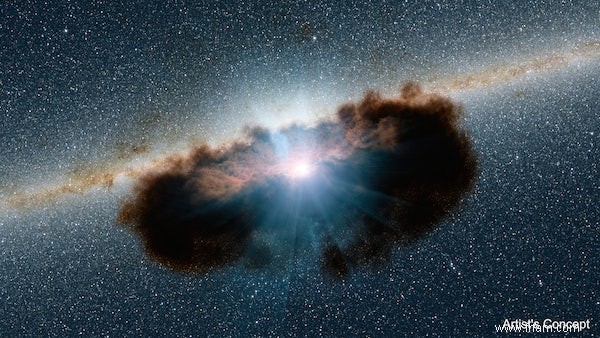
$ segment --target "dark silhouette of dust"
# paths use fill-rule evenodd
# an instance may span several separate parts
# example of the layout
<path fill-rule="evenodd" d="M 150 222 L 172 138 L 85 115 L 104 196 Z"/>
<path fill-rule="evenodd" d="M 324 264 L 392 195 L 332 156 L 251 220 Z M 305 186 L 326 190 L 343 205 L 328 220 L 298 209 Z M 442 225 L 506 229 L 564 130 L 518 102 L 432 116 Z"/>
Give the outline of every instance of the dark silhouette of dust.
<path fill-rule="evenodd" d="M 440 95 L 425 93 L 416 84 L 406 84 L 397 98 L 384 98 L 375 92 L 368 92 L 362 101 L 341 106 L 335 121 L 323 122 L 313 127 L 292 126 L 277 132 L 256 128 L 249 132 L 248 140 L 217 150 L 203 146 L 193 150 L 189 155 L 170 159 L 164 167 L 148 173 L 138 181 L 133 196 L 123 204 L 118 219 L 139 235 L 148 254 L 171 269 L 187 272 L 208 272 L 216 268 L 240 263 L 249 268 L 264 268 L 311 250 L 317 241 L 321 258 L 314 258 L 327 275 L 342 277 L 361 267 L 386 263 L 397 246 L 406 245 L 427 235 L 456 208 L 472 188 L 477 170 L 477 161 L 467 133 L 459 125 L 463 112 L 459 105 Z M 298 182 L 287 176 L 289 169 L 281 165 L 296 153 L 310 153 L 317 169 L 312 177 Z"/>

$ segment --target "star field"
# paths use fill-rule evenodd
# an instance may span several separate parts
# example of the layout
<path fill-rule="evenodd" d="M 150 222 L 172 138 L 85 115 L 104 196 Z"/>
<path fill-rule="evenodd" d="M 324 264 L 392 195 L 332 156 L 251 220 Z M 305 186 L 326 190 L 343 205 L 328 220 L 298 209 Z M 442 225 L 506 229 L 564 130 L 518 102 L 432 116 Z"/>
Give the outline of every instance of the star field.
<path fill-rule="evenodd" d="M 282 1 L 167 2 L 163 4 L 137 2 L 4 2 L 0 4 L 0 182 L 0 336 L 488 336 L 506 319 L 592 320 L 591 334 L 596 334 L 600 310 L 599 153 L 600 4 L 593 1 L 450 2 L 440 1 L 356 1 L 334 2 Z M 138 237 L 118 222 L 117 214 L 141 175 L 202 143 L 217 148 L 243 138 L 248 126 L 274 130 L 296 122 L 312 126 L 335 115 L 340 105 L 358 101 L 369 88 L 393 96 L 406 81 L 418 82 L 426 89 L 448 96 L 464 108 L 463 126 L 469 133 L 479 165 L 472 193 L 426 237 L 410 245 L 396 247 L 386 264 L 363 266 L 339 281 L 322 274 L 311 256 L 293 252 L 277 269 L 249 269 L 237 263 L 208 273 L 191 275 L 173 271 L 148 257 Z"/>

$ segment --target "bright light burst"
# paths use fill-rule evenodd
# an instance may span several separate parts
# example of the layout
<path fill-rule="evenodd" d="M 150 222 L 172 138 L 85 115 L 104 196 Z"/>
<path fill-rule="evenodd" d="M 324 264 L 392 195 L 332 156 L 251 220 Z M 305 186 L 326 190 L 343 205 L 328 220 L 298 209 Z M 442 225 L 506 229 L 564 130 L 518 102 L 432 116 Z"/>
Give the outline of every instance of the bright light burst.
<path fill-rule="evenodd" d="M 314 168 L 312 164 L 307 161 L 299 161 L 292 164 L 290 169 L 291 169 L 289 176 L 294 179 L 301 179 L 305 178 L 309 176 L 314 172 Z"/>

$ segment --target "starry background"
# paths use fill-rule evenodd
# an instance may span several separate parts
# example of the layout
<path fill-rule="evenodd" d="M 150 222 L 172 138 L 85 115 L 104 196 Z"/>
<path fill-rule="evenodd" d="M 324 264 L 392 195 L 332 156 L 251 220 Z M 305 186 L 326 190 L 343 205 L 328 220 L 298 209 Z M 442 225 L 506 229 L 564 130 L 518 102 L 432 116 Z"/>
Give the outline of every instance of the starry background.
<path fill-rule="evenodd" d="M 308 257 L 299 257 L 282 272 L 248 271 L 236 265 L 205 276 L 180 275 L 157 265 L 145 256 L 136 237 L 118 225 L 115 217 L 128 187 L 97 189 L 26 209 L 0 208 L 0 336 L 140 335 L 145 336 L 205 335 L 220 336 L 280 335 L 323 336 L 490 335 L 504 319 L 592 320 L 592 332 L 596 333 L 600 310 L 600 261 L 598 145 L 600 132 L 599 64 L 598 56 L 547 71 L 540 71 L 494 85 L 449 92 L 466 110 L 465 121 L 481 163 L 476 189 L 456 214 L 425 240 L 396 251 L 391 265 L 360 271 L 342 282 L 324 278 Z M 438 79 L 516 63 L 600 40 L 600 3 L 594 1 L 446 2 L 442 1 L 246 2 L 242 1 L 198 2 L 169 1 L 159 5 L 142 2 L 35 2 L 5 1 L 0 7 L 0 198 L 5 201 L 14 191 L 59 182 L 75 170 L 135 160 L 136 156 L 164 155 L 195 142 L 218 144 L 236 139 L 245 125 L 260 125 L 273 128 L 297 121 L 309 123 L 334 113 L 338 104 L 357 99 L 370 87 L 391 94 L 407 79 L 430 84 Z"/>

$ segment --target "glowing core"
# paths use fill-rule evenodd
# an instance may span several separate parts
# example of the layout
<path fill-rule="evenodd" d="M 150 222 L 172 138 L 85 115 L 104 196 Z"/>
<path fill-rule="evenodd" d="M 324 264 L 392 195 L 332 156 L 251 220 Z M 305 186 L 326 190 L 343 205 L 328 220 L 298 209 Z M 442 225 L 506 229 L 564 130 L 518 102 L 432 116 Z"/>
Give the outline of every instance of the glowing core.
<path fill-rule="evenodd" d="M 298 179 L 305 178 L 309 176 L 314 172 L 314 168 L 313 167 L 310 163 L 301 161 L 296 163 L 292 165 L 290 175 L 293 178 Z"/>

